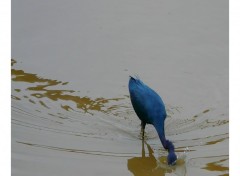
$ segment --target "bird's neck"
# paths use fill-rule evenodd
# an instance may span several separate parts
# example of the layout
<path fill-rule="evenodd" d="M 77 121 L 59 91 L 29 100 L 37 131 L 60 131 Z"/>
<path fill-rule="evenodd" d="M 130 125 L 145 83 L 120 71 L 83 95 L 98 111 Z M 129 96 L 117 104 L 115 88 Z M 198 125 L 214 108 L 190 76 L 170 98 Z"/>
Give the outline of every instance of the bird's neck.
<path fill-rule="evenodd" d="M 168 147 L 166 147 L 169 152 L 170 154 L 170 152 L 174 152 L 175 148 L 172 142 L 168 140 L 166 140 L 166 146 Z"/>
<path fill-rule="evenodd" d="M 158 124 L 153 126 L 155 127 L 161 142 L 164 148 L 170 152 L 174 152 L 174 148 L 175 150 L 173 143 L 171 141 L 167 140 L 166 140 L 164 128 L 164 124 Z"/>
<path fill-rule="evenodd" d="M 167 160 L 169 165 L 174 165 L 177 159 L 177 157 L 174 150 L 175 150 L 173 143 L 165 138 L 164 123 L 157 123 L 159 124 L 154 124 L 154 128 L 155 127 L 157 131 L 162 144 L 165 149 L 168 150 L 168 155 Z"/>
<path fill-rule="evenodd" d="M 157 132 L 161 142 L 164 148 L 167 149 L 167 142 L 165 141 L 167 141 L 165 137 L 164 124 L 154 124 L 154 126 Z"/>

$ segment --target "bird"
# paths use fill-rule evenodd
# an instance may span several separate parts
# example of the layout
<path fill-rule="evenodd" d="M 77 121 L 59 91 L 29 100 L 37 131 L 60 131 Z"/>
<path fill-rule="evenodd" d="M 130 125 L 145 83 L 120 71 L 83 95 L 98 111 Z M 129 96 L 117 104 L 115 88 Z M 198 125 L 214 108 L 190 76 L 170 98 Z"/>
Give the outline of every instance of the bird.
<path fill-rule="evenodd" d="M 168 165 L 175 165 L 177 160 L 177 157 L 175 153 L 175 148 L 173 144 L 170 140 L 167 140 L 165 136 L 164 123 L 165 120 L 167 115 L 163 101 L 159 95 L 152 89 L 141 81 L 139 77 L 136 77 L 130 76 L 128 87 L 129 88 L 130 98 L 133 108 L 138 117 L 141 121 L 141 129 L 143 140 L 144 138 L 144 132 L 146 124 L 150 124 L 154 126 L 157 132 L 163 147 L 168 151 L 168 154 L 167 159 Z"/>

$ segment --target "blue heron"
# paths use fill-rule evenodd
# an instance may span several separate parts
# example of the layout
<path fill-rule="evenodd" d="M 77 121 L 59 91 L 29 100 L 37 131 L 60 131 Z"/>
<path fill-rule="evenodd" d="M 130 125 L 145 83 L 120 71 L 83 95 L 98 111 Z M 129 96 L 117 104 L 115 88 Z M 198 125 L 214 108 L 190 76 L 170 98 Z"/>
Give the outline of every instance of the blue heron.
<path fill-rule="evenodd" d="M 138 78 L 137 77 L 135 78 L 130 76 L 129 85 L 130 98 L 134 109 L 137 115 L 141 121 L 141 126 L 142 136 L 144 139 L 144 131 L 146 124 L 152 124 L 155 128 L 162 144 L 165 149 L 168 150 L 169 155 L 168 153 L 167 161 L 169 165 L 173 165 L 176 163 L 177 157 L 174 150 L 174 146 L 173 143 L 165 138 L 164 122 L 166 118 L 166 113 L 165 106 L 160 96 L 153 90 L 145 84 Z"/>

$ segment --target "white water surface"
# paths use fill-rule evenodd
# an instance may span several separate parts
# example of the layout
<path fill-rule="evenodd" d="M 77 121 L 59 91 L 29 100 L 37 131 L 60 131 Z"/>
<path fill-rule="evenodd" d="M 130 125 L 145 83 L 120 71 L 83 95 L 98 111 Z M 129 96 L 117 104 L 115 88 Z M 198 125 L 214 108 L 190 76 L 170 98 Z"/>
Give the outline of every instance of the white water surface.
<path fill-rule="evenodd" d="M 12 0 L 12 7 L 12 176 L 25 176 L 100 175 L 229 175 L 229 159 L 228 148 L 229 142 L 228 121 L 229 117 L 228 96 L 228 64 L 228 0 L 213 0 L 209 1 L 195 0 L 130 0 L 79 0 L 54 0 L 48 1 Z M 147 136 L 144 144 L 145 156 L 142 151 L 143 147 L 140 137 L 140 122 L 133 110 L 129 99 L 128 86 L 129 75 L 137 75 L 147 84 L 159 93 L 166 105 L 168 117 L 165 123 L 166 134 L 167 138 L 173 141 L 178 156 L 183 156 L 187 148 L 186 156 L 173 167 L 166 166 L 166 152 L 161 145 L 155 130 L 150 124 L 146 128 Z"/>

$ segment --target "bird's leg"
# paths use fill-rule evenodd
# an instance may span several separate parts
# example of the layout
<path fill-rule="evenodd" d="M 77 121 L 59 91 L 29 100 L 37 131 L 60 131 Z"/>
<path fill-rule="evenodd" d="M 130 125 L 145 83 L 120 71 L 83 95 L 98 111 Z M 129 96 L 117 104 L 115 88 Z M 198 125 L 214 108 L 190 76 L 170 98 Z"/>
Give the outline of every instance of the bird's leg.
<path fill-rule="evenodd" d="M 154 152 L 150 146 L 150 145 L 145 142 L 147 146 L 149 154 L 149 157 L 154 157 L 153 154 Z"/>
<path fill-rule="evenodd" d="M 145 156 L 145 152 L 144 143 L 144 138 L 142 138 L 142 158 L 146 157 Z"/>
<path fill-rule="evenodd" d="M 144 139 L 144 132 L 146 124 L 145 122 L 141 121 L 141 127 L 142 139 Z"/>

